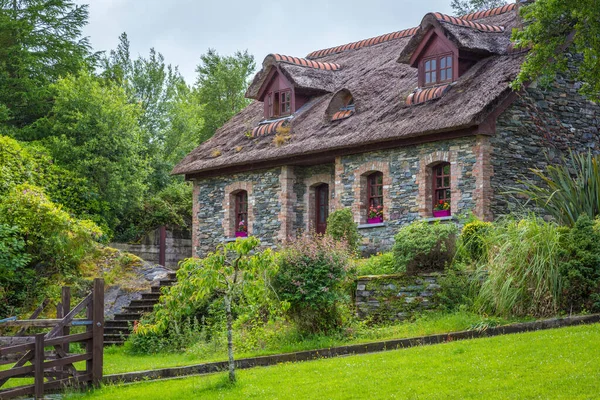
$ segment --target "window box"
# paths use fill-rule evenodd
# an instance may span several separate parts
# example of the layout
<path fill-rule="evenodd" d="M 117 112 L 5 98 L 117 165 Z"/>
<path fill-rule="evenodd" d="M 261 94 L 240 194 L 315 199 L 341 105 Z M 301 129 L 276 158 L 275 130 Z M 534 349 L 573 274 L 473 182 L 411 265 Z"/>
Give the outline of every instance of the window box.
<path fill-rule="evenodd" d="M 239 231 L 235 233 L 235 236 L 238 237 L 248 237 L 248 232 L 240 231 Z"/>
<path fill-rule="evenodd" d="M 434 210 L 433 213 L 434 218 L 445 217 L 451 216 L 451 211 L 449 210 Z"/>
<path fill-rule="evenodd" d="M 367 221 L 368 224 L 376 224 L 383 223 L 383 217 L 376 217 L 374 218 L 368 218 Z"/>

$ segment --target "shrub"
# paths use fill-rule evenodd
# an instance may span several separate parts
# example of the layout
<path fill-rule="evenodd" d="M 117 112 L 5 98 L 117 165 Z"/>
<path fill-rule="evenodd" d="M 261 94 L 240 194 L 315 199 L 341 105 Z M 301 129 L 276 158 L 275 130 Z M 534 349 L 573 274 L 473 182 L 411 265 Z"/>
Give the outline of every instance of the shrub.
<path fill-rule="evenodd" d="M 464 257 L 468 261 L 477 262 L 484 258 L 487 253 L 486 243 L 486 235 L 492 227 L 492 223 L 475 220 L 475 221 L 465 224 L 461 232 L 459 239 L 459 243 L 458 247 L 460 256 Z"/>
<path fill-rule="evenodd" d="M 443 311 L 449 312 L 453 312 L 463 308 L 468 309 L 472 307 L 479 291 L 480 285 L 480 281 L 474 278 L 474 276 L 463 269 L 459 268 L 448 268 L 445 274 L 439 278 L 438 283 L 441 287 L 435 294 L 435 301 Z"/>
<path fill-rule="evenodd" d="M 582 215 L 578 219 L 574 227 L 564 234 L 562 244 L 565 261 L 561 266 L 561 274 L 563 279 L 562 304 L 562 309 L 568 312 L 595 311 L 600 310 L 600 231 L 594 228 L 594 222 L 586 215 Z"/>
<path fill-rule="evenodd" d="M 388 252 L 381 254 L 373 255 L 366 259 L 359 259 L 354 261 L 357 276 L 376 275 L 380 275 L 393 274 L 406 271 L 402 270 L 398 270 L 392 252 Z"/>
<path fill-rule="evenodd" d="M 432 223 L 417 221 L 401 228 L 395 237 L 395 242 L 393 250 L 397 270 L 405 269 L 410 274 L 422 272 L 443 270 L 446 265 L 450 263 L 455 253 L 455 243 L 457 231 L 455 224 L 442 224 L 438 221 Z"/>
<path fill-rule="evenodd" d="M 351 211 L 348 207 L 343 209 L 337 210 L 330 214 L 327 220 L 327 228 L 326 233 L 337 240 L 345 240 L 350 250 L 355 251 L 357 250 L 360 237 L 358 230 Z"/>
<path fill-rule="evenodd" d="M 280 299 L 289 304 L 288 314 L 301 331 L 313 333 L 331 331 L 341 326 L 341 317 L 340 302 L 348 298 L 344 293 L 342 287 L 347 274 L 347 267 L 349 259 L 349 253 L 345 244 L 330 237 L 305 234 L 294 242 L 288 245 L 281 251 L 279 259 L 279 269 L 273 280 L 273 285 Z"/>
<path fill-rule="evenodd" d="M 593 155 L 589 152 L 585 154 L 575 154 L 571 153 L 570 160 L 563 160 L 562 164 L 549 163 L 545 171 L 531 170 L 534 175 L 541 183 L 531 180 L 519 181 L 525 188 L 514 189 L 513 193 L 523 195 L 529 199 L 538 207 L 544 210 L 561 224 L 571 226 L 575 224 L 579 216 L 586 215 L 592 219 L 600 215 L 600 155 Z"/>
<path fill-rule="evenodd" d="M 30 255 L 26 253 L 24 240 L 20 237 L 18 228 L 0 224 L 0 317 L 14 314 L 14 308 L 20 306 L 25 301 L 26 291 L 21 289 L 27 288 L 31 288 L 35 286 L 35 271 L 26 267 L 31 259 Z"/>
<path fill-rule="evenodd" d="M 554 315 L 558 311 L 562 287 L 561 264 L 563 260 L 561 246 L 561 231 L 555 223 L 545 221 L 535 216 L 531 216 L 521 220 L 505 219 L 497 223 L 489 233 L 487 261 L 478 267 L 479 278 L 484 280 L 477 300 L 482 311 L 495 314 L 523 316 L 528 315 L 539 316 Z"/>

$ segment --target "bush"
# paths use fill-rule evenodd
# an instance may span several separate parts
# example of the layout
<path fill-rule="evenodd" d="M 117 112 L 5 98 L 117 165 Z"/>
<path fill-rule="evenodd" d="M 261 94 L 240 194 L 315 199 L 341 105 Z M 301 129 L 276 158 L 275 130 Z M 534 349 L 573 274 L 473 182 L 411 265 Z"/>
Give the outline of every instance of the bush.
<path fill-rule="evenodd" d="M 331 331 L 341 326 L 341 314 L 340 303 L 347 299 L 342 288 L 347 275 L 347 269 L 349 258 L 349 253 L 346 245 L 328 236 L 323 237 L 306 234 L 287 246 L 281 251 L 279 259 L 279 269 L 273 280 L 273 285 L 280 299 L 289 304 L 288 314 L 301 331 L 312 333 Z"/>
<path fill-rule="evenodd" d="M 475 221 L 465 224 L 461 232 L 459 239 L 459 243 L 458 247 L 460 256 L 465 258 L 467 261 L 476 263 L 483 259 L 487 253 L 486 243 L 486 236 L 492 227 L 492 223 L 475 220 Z"/>
<path fill-rule="evenodd" d="M 399 273 L 406 271 L 397 269 L 397 265 L 391 252 L 381 254 L 373 255 L 366 259 L 361 259 L 355 260 L 355 267 L 357 276 L 376 275 L 382 275 Z"/>
<path fill-rule="evenodd" d="M 35 285 L 35 271 L 26 268 L 32 258 L 25 250 L 25 243 L 19 234 L 18 228 L 0 224 L 0 318 L 14 314 L 14 309 L 25 302 L 26 296 L 26 291 L 21 289 L 28 288 L 33 288 Z"/>
<path fill-rule="evenodd" d="M 405 269 L 410 274 L 433 271 L 440 271 L 444 269 L 446 265 L 450 263 L 454 256 L 457 231 L 456 225 L 452 223 L 446 224 L 442 224 L 438 221 L 432 223 L 417 221 L 401 228 L 395 238 L 395 242 L 393 250 L 397 270 Z"/>
<path fill-rule="evenodd" d="M 348 247 L 352 252 L 357 250 L 360 237 L 356 224 L 354 221 L 351 209 L 345 208 L 340 210 L 337 210 L 330 214 L 327 220 L 327 227 L 326 234 L 337 240 L 346 240 Z"/>
<path fill-rule="evenodd" d="M 477 301 L 483 312 L 505 315 L 526 316 L 524 315 L 541 316 L 553 315 L 558 313 L 563 281 L 560 270 L 563 260 L 561 246 L 561 231 L 555 223 L 547 222 L 535 216 L 531 216 L 522 220 L 505 219 L 497 223 L 489 233 L 487 262 L 478 267 L 479 278 L 484 280 Z"/>
<path fill-rule="evenodd" d="M 470 309 L 473 305 L 480 288 L 480 281 L 475 279 L 473 275 L 462 269 L 456 268 L 448 268 L 445 274 L 439 278 L 438 283 L 441 287 L 439 291 L 435 293 L 435 301 L 444 312 L 453 312 L 465 308 Z"/>
<path fill-rule="evenodd" d="M 561 275 L 563 279 L 562 302 L 562 309 L 568 312 L 595 311 L 600 310 L 600 230 L 594 229 L 594 222 L 586 215 L 582 215 L 578 219 L 574 227 L 563 235 L 562 245 L 564 253 L 565 262 L 561 264 Z"/>

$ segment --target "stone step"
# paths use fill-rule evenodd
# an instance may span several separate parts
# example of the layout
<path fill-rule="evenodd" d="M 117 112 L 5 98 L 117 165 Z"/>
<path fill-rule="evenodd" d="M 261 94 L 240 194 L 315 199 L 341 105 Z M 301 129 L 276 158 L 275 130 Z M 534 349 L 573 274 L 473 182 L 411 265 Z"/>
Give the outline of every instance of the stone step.
<path fill-rule="evenodd" d="M 133 322 L 134 321 L 139 321 L 141 317 L 141 314 L 137 313 L 120 313 L 115 315 L 114 317 L 116 321 L 129 321 Z"/>
<path fill-rule="evenodd" d="M 121 340 L 117 341 L 113 340 L 109 341 L 105 340 L 103 344 L 104 344 L 104 347 L 113 346 L 122 346 L 124 343 L 125 342 Z"/>
<path fill-rule="evenodd" d="M 166 280 L 161 280 L 159 281 L 159 285 L 160 287 L 171 286 L 178 282 L 177 281 L 175 278 L 175 280 L 171 279 L 164 279 Z"/>
<path fill-rule="evenodd" d="M 104 337 L 104 341 L 107 342 L 117 342 L 119 341 L 124 342 L 129 336 L 129 334 L 125 335 L 117 334 L 105 334 Z"/>
<path fill-rule="evenodd" d="M 126 313 L 136 313 L 140 314 L 147 313 L 151 313 L 153 310 L 153 305 L 151 306 L 135 306 L 129 305 L 131 306 L 124 307 L 123 310 Z"/>
<path fill-rule="evenodd" d="M 129 329 L 130 324 L 129 322 L 125 320 L 120 320 L 118 321 L 114 320 L 109 320 L 105 321 L 105 329 Z"/>
<path fill-rule="evenodd" d="M 150 294 L 156 294 L 160 295 L 162 293 L 161 291 L 161 287 L 159 286 L 153 286 L 152 285 Z M 143 295 L 142 293 L 142 298 L 144 298 L 144 294 L 146 294 L 145 292 Z"/>
<path fill-rule="evenodd" d="M 167 276 L 169 280 L 175 280 L 176 282 L 177 278 L 176 272 L 169 272 Z"/>
<path fill-rule="evenodd" d="M 158 303 L 158 298 L 150 300 L 132 300 L 129 305 L 131 307 L 151 307 Z"/>
<path fill-rule="evenodd" d="M 106 337 L 106 335 L 125 334 L 129 334 L 131 333 L 131 329 L 129 327 L 111 328 L 106 328 L 105 326 L 104 333 Z"/>

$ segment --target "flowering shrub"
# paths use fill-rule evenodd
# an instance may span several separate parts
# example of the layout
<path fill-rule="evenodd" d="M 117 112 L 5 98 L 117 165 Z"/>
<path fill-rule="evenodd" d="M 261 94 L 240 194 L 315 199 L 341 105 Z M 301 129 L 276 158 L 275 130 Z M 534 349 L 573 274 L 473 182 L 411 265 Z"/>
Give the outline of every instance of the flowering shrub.
<path fill-rule="evenodd" d="M 346 278 L 349 259 L 349 253 L 345 244 L 330 237 L 306 234 L 284 248 L 280 254 L 278 272 L 275 276 L 273 285 L 280 299 L 288 303 L 288 314 L 301 331 L 313 333 L 318 332 L 325 332 L 339 327 L 341 323 L 339 305 L 346 297 L 343 292 L 342 287 Z"/>
<path fill-rule="evenodd" d="M 434 211 L 449 210 L 450 210 L 451 205 L 450 200 L 439 200 L 439 202 L 435 205 L 434 210 Z"/>
<path fill-rule="evenodd" d="M 371 218 L 382 218 L 383 216 L 383 206 L 381 205 L 377 205 L 379 206 L 372 206 L 369 208 L 368 217 Z"/>

